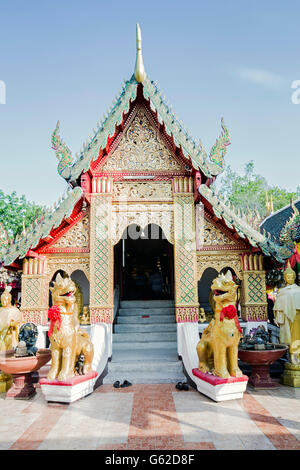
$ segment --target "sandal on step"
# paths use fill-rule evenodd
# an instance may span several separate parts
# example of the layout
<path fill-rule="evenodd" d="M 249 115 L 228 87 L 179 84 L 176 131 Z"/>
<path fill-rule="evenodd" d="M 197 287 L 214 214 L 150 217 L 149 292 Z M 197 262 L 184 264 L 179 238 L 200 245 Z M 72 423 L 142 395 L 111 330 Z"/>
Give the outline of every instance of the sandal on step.
<path fill-rule="evenodd" d="M 132 384 L 126 380 L 125 380 L 121 386 L 122 388 L 131 386 Z"/>
<path fill-rule="evenodd" d="M 176 389 L 181 390 L 183 389 L 183 385 L 182 382 L 178 382 L 176 385 Z"/>
<path fill-rule="evenodd" d="M 120 382 L 118 381 L 116 381 L 113 385 L 114 388 L 119 388 L 120 386 Z"/>

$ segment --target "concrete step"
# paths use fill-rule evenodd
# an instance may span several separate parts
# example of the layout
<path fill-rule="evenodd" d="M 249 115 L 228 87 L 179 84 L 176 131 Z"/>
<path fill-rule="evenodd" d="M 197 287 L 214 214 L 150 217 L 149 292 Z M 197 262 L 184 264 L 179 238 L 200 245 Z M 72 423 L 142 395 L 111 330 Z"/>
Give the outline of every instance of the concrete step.
<path fill-rule="evenodd" d="M 162 323 L 166 324 L 171 323 L 175 323 L 175 316 L 173 315 L 148 315 L 148 313 L 144 319 L 143 316 L 136 315 L 132 315 L 118 316 L 117 319 L 117 324 L 132 324 L 136 323 L 141 324 L 145 324 Z"/>
<path fill-rule="evenodd" d="M 174 307 L 174 301 L 170 300 L 139 300 L 137 301 L 121 301 L 120 304 L 120 308 L 140 308 L 144 309 L 153 308 L 159 308 Z"/>
<path fill-rule="evenodd" d="M 107 375 L 103 380 L 103 384 L 112 384 L 119 380 L 122 385 L 124 380 L 128 380 L 131 384 L 156 384 L 171 383 L 186 382 L 186 377 L 182 371 L 170 372 L 166 368 L 166 370 L 159 372 L 154 373 L 153 371 L 150 373 L 136 372 L 132 374 L 128 371 L 124 371 L 120 373 L 108 373 Z"/>
<path fill-rule="evenodd" d="M 126 364 L 133 363 L 160 362 L 164 361 L 178 363 L 178 355 L 176 347 L 162 348 L 151 348 L 147 349 L 136 347 L 134 344 L 134 349 L 122 350 L 113 350 L 112 360 L 109 364 L 116 362 Z"/>
<path fill-rule="evenodd" d="M 177 341 L 177 331 L 172 332 L 161 332 L 145 333 L 141 332 L 137 333 L 113 333 L 113 343 L 122 342 L 130 342 L 132 348 L 133 343 L 140 342 L 145 342 L 149 343 L 149 342 L 172 341 Z"/>
<path fill-rule="evenodd" d="M 117 351 L 124 351 L 129 350 L 134 347 L 134 348 L 147 350 L 154 349 L 177 349 L 177 338 L 176 341 L 165 341 L 143 342 L 137 341 L 133 342 L 131 341 L 117 342 L 113 342 L 112 348 L 113 350 L 113 354 Z"/>
<path fill-rule="evenodd" d="M 119 317 L 120 316 L 133 316 L 131 315 L 138 316 L 143 316 L 150 315 L 148 316 L 159 315 L 172 315 L 175 319 L 175 315 L 174 308 L 170 307 L 158 308 L 159 307 L 155 308 L 148 309 L 142 308 L 120 308 L 118 312 Z"/>
<path fill-rule="evenodd" d="M 144 383 L 175 383 L 185 380 L 183 369 L 182 362 L 177 359 L 177 354 L 175 355 L 173 349 L 171 352 L 167 350 L 161 351 L 154 350 L 144 351 L 134 349 L 128 355 L 128 351 L 123 353 L 123 358 L 120 351 L 113 354 L 113 360 L 109 363 L 107 376 L 103 380 L 103 384 L 112 384 L 118 380 L 122 383 L 125 379 L 133 384 Z"/>
<path fill-rule="evenodd" d="M 143 324 L 136 323 L 138 324 L 118 324 L 114 325 L 114 332 L 117 333 L 137 333 L 141 332 L 141 333 L 168 332 L 177 332 L 177 325 L 174 323 L 168 323 L 160 324 L 162 323 L 146 324 L 147 325 Z"/>
<path fill-rule="evenodd" d="M 116 362 L 111 362 L 109 365 L 109 372 L 116 373 L 123 373 L 123 371 L 134 373 L 143 373 L 144 376 L 146 371 L 148 373 L 156 372 L 160 372 L 159 373 L 168 371 L 168 374 L 175 371 L 182 371 L 182 362 L 178 361 L 174 362 L 160 361 L 161 362 L 155 361 L 157 362 L 136 362 L 128 363 L 124 364 L 123 362 L 118 363 Z"/>

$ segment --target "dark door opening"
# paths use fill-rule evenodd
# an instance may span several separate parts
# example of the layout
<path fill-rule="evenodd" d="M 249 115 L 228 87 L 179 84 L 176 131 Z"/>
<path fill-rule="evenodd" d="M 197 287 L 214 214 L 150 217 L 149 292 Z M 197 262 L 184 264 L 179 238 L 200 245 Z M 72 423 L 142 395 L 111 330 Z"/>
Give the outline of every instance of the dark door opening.
<path fill-rule="evenodd" d="M 115 247 L 114 252 L 114 279 L 115 285 L 120 285 L 120 300 L 170 300 L 174 298 L 174 278 L 173 255 L 173 248 L 172 244 L 168 242 L 161 228 L 158 225 L 150 224 L 143 230 L 136 225 L 129 226 L 124 233 L 122 238 Z"/>

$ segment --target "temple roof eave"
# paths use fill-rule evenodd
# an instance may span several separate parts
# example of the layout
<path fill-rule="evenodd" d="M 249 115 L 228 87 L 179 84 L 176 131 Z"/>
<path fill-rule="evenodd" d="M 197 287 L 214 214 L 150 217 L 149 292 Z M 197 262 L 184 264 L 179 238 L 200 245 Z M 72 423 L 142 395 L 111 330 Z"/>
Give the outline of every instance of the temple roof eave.
<path fill-rule="evenodd" d="M 228 228 L 233 229 L 243 238 L 246 238 L 252 246 L 260 249 L 266 256 L 270 256 L 280 263 L 284 263 L 292 254 L 288 247 L 279 245 L 272 241 L 269 233 L 262 234 L 259 229 L 249 224 L 242 216 L 238 214 L 226 204 L 221 195 L 216 193 L 213 188 L 210 188 L 206 185 L 203 184 L 199 186 L 198 190 L 201 196 L 208 201 L 212 208 L 214 213 L 219 219 L 223 219 Z"/>
<path fill-rule="evenodd" d="M 52 230 L 58 228 L 65 219 L 71 216 L 72 213 L 76 204 L 83 197 L 83 191 L 81 187 L 75 187 L 53 212 L 48 215 L 42 222 L 37 225 L 32 232 L 27 234 L 16 242 L 2 248 L 0 255 L 1 261 L 3 265 L 8 266 L 16 260 L 24 258 L 29 250 L 36 248 L 41 240 L 49 235 Z"/>

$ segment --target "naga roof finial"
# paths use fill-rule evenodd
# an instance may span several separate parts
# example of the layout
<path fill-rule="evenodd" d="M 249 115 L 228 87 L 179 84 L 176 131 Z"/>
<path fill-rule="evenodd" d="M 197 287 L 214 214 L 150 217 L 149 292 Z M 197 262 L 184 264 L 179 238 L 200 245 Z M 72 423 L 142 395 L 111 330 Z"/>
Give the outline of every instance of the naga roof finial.
<path fill-rule="evenodd" d="M 294 240 L 296 239 L 298 228 L 299 230 L 300 224 L 300 214 L 294 202 L 292 200 L 291 202 L 292 214 L 283 227 L 280 234 L 280 242 L 288 247 L 291 251 L 293 254 L 294 248 Z"/>
<path fill-rule="evenodd" d="M 135 70 L 134 74 L 135 78 L 138 83 L 142 83 L 146 77 L 146 74 L 143 62 L 142 51 L 142 43 L 141 32 L 139 24 L 137 24 L 136 27 L 136 57 Z"/>

